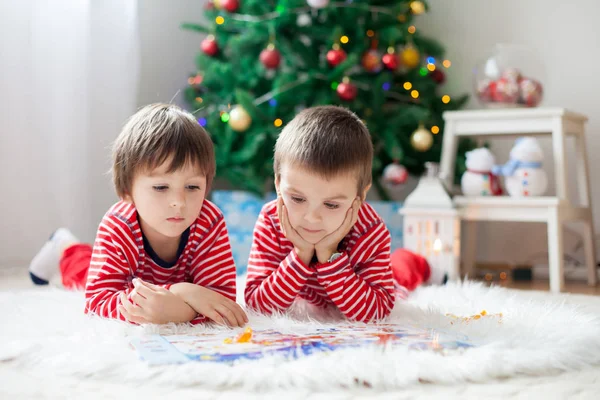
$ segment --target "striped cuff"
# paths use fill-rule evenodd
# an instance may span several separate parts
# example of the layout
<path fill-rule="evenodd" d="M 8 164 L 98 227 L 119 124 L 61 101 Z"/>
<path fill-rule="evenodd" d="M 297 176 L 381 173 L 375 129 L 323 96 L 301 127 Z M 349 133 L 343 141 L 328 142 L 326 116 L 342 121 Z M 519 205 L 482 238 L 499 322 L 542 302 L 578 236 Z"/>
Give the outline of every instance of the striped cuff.
<path fill-rule="evenodd" d="M 305 265 L 296 252 L 294 248 L 286 258 L 287 264 L 297 272 L 298 274 L 307 278 L 315 274 L 316 270 L 315 269 Z"/>
<path fill-rule="evenodd" d="M 321 264 L 317 264 L 317 269 L 319 277 L 327 279 L 333 277 L 337 275 L 346 268 L 350 265 L 349 258 L 348 254 L 344 251 L 341 256 L 332 262 Z"/>

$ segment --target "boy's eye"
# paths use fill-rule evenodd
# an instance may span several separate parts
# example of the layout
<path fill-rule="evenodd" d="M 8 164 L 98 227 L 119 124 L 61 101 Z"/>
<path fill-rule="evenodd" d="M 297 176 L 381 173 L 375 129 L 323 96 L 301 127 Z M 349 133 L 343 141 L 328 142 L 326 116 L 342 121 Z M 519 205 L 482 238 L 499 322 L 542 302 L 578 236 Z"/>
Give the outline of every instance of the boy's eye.
<path fill-rule="evenodd" d="M 338 209 L 339 207 L 339 205 L 338 204 L 330 203 L 324 203 L 327 208 L 330 209 Z"/>
<path fill-rule="evenodd" d="M 300 203 L 304 202 L 304 199 L 299 197 L 291 196 L 292 201 L 294 201 L 296 203 Z"/>
<path fill-rule="evenodd" d="M 197 191 L 195 190 L 200 190 L 200 186 L 196 185 L 188 185 L 187 188 L 188 190 Z"/>
<path fill-rule="evenodd" d="M 168 189 L 168 186 L 164 185 L 154 185 L 153 188 L 154 190 L 159 191 L 159 192 L 164 191 Z"/>

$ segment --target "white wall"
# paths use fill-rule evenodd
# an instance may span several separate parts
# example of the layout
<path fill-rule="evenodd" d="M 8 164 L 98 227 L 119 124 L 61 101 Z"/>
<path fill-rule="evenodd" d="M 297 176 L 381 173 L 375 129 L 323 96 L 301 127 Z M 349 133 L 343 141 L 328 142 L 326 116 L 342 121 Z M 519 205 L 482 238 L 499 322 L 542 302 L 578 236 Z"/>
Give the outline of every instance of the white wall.
<path fill-rule="evenodd" d="M 140 82 L 138 94 L 138 102 L 140 106 L 155 102 L 169 102 L 176 96 L 172 102 L 183 105 L 182 89 L 186 87 L 189 74 L 195 72 L 195 58 L 200 46 L 202 35 L 191 31 L 180 29 L 180 25 L 184 22 L 204 22 L 203 9 L 204 0 L 180 0 L 173 2 L 162 0 L 145 0 L 138 3 L 141 49 L 141 59 Z"/>
<path fill-rule="evenodd" d="M 600 128 L 600 118 L 597 113 L 598 101 L 600 50 L 596 43 L 600 30 L 597 18 L 600 13 L 600 3 L 593 0 L 577 0 L 566 2 L 550 2 L 546 0 L 462 0 L 458 1 L 438 0 L 428 0 L 431 11 L 420 19 L 417 27 L 424 33 L 441 41 L 447 49 L 447 56 L 453 63 L 448 72 L 446 88 L 449 93 L 457 95 L 471 90 L 473 68 L 485 54 L 497 43 L 519 43 L 535 47 L 545 64 L 546 81 L 544 105 L 565 107 L 589 116 L 586 139 L 591 173 L 592 199 L 594 208 L 596 232 L 600 232 L 600 187 L 597 170 L 600 165 L 600 136 L 596 135 Z M 546 230 L 544 225 L 507 223 L 496 223 L 483 225 L 478 254 L 479 260 L 523 262 L 545 250 Z M 513 140 L 499 139 L 492 141 L 492 148 L 499 162 L 505 162 Z M 551 144 L 548 139 L 543 139 L 546 161 L 544 167 L 552 180 L 553 174 Z M 569 143 L 570 171 L 570 194 L 576 198 L 572 143 Z M 569 233 L 566 251 L 571 251 L 578 241 L 578 237 Z M 472 99 L 468 108 L 478 108 L 477 100 Z M 508 230 L 518 228 L 517 233 L 508 234 Z M 549 189 L 554 194 L 554 184 Z"/>

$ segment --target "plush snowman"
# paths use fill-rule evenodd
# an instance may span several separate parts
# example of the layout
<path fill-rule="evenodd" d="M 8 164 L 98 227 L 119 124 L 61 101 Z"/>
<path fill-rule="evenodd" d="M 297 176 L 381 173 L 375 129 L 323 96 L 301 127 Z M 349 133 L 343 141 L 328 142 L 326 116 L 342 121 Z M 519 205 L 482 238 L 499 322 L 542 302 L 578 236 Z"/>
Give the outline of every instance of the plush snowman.
<path fill-rule="evenodd" d="M 486 148 L 478 148 L 466 153 L 466 163 L 467 171 L 461 176 L 461 185 L 462 191 L 465 196 L 492 196 L 502 194 L 502 190 L 500 186 L 498 178 L 492 171 L 495 161 L 494 155 Z"/>
<path fill-rule="evenodd" d="M 516 140 L 514 147 L 511 149 L 509 162 L 502 166 L 495 166 L 492 170 L 493 173 L 505 176 L 505 186 L 509 196 L 520 197 L 540 196 L 544 194 L 547 188 L 548 181 L 546 173 L 542 168 L 543 154 L 542 150 L 537 140 L 532 137 L 523 137 Z"/>

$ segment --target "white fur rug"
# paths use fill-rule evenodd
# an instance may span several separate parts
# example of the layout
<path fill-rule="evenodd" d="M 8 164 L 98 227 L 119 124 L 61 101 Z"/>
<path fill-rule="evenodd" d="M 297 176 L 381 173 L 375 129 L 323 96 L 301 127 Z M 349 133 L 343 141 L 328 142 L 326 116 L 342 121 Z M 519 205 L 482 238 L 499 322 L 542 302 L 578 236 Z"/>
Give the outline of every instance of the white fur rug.
<path fill-rule="evenodd" d="M 0 361 L 14 369 L 33 371 L 50 371 L 57 376 L 92 379 L 98 382 L 177 388 L 231 389 L 236 388 L 248 391 L 295 388 L 326 390 L 367 386 L 377 390 L 391 390 L 405 388 L 418 382 L 444 383 L 483 382 L 493 379 L 527 375 L 543 376 L 563 371 L 573 371 L 600 364 L 600 316 L 562 301 L 541 301 L 525 295 L 499 288 L 488 288 L 476 282 L 421 288 L 406 302 L 398 302 L 389 321 L 463 333 L 484 344 L 464 352 L 447 355 L 402 349 L 383 350 L 373 348 L 340 350 L 289 361 L 272 358 L 243 362 L 231 366 L 222 364 L 204 363 L 150 367 L 140 360 L 128 344 L 128 336 L 150 333 L 198 333 L 208 328 L 181 325 L 137 327 L 122 323 L 83 316 L 83 297 L 81 293 L 70 293 L 57 289 L 0 292 L 0 310 L 2 321 L 0 348 Z M 250 324 L 254 329 L 274 327 L 283 331 L 293 331 L 295 327 L 324 323 L 313 320 L 294 320 L 284 316 L 276 317 L 250 316 Z M 503 313 L 502 324 L 493 318 L 472 321 L 467 324 L 445 317 L 446 312 L 466 316 L 485 310 L 489 313 Z M 302 318 L 303 307 L 297 307 L 296 317 Z"/>

